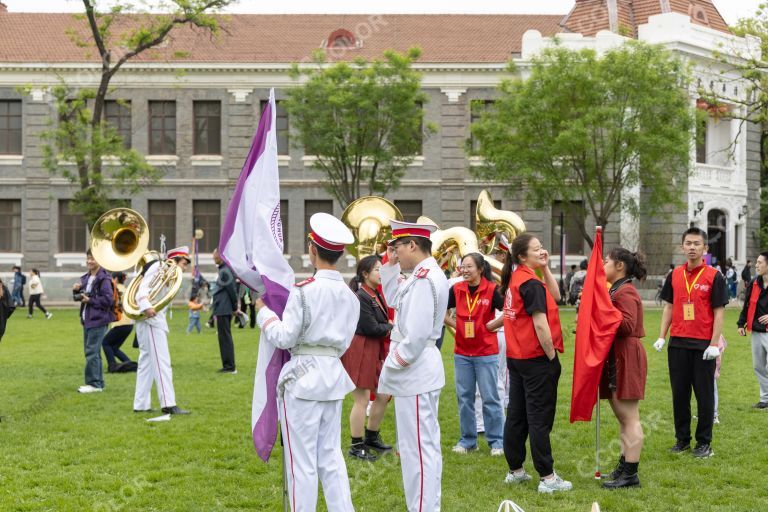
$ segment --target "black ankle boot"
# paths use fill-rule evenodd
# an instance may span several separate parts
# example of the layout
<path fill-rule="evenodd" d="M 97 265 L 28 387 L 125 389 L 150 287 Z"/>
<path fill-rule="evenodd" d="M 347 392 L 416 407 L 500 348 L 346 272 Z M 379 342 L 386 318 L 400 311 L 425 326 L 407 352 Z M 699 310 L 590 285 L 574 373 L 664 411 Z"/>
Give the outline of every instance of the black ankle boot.
<path fill-rule="evenodd" d="M 379 451 L 388 451 L 392 449 L 392 446 L 385 444 L 381 438 L 379 431 L 373 431 L 365 428 L 365 444 L 368 448 Z"/>
<path fill-rule="evenodd" d="M 625 462 L 622 473 L 614 480 L 603 483 L 603 488 L 610 489 L 614 489 L 632 487 L 639 487 L 640 483 L 638 475 L 638 469 L 639 463 L 629 463 Z"/>
<path fill-rule="evenodd" d="M 622 454 L 614 470 L 608 475 L 605 477 L 610 481 L 616 480 L 622 474 L 625 463 L 626 463 L 624 455 Z"/>
<path fill-rule="evenodd" d="M 372 462 L 376 460 L 377 458 L 366 446 L 363 442 L 359 442 L 352 444 L 348 452 L 350 456 L 363 460 Z"/>

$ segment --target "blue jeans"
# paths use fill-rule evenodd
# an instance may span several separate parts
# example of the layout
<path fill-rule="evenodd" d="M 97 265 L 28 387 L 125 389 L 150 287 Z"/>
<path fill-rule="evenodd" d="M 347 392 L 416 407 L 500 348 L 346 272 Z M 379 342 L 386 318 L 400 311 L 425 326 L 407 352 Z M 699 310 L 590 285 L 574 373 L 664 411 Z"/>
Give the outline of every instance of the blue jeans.
<path fill-rule="evenodd" d="M 189 323 L 186 331 L 188 335 L 190 333 L 191 333 L 193 329 L 196 329 L 199 334 L 201 331 L 201 321 L 199 316 L 195 317 L 189 317 Z"/>
<path fill-rule="evenodd" d="M 503 448 L 503 431 L 504 419 L 503 410 L 497 387 L 498 371 L 498 355 L 469 357 L 455 354 L 455 378 L 460 424 L 461 437 L 457 445 L 470 449 L 475 448 L 477 444 L 477 432 L 474 406 L 476 389 L 479 388 L 483 404 L 483 415 L 486 439 L 491 448 Z"/>
<path fill-rule="evenodd" d="M 108 326 L 104 325 L 98 327 L 84 328 L 84 350 L 86 361 L 84 373 L 85 377 L 85 383 L 94 387 L 100 388 L 104 388 L 103 372 L 101 354 L 103 339 L 107 331 Z"/>

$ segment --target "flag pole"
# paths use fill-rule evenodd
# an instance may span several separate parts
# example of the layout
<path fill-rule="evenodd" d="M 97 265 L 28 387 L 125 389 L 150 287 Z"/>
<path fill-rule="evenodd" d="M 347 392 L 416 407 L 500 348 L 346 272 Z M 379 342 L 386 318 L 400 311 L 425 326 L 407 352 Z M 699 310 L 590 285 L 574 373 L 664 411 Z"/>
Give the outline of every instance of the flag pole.
<path fill-rule="evenodd" d="M 600 409 L 601 411 L 600 402 L 600 390 L 598 384 L 596 407 L 596 450 L 595 455 L 596 459 L 595 474 L 595 479 L 601 479 L 600 464 Z M 596 232 L 602 232 L 602 226 L 596 226 Z M 601 241 L 602 243 L 602 236 Z"/>

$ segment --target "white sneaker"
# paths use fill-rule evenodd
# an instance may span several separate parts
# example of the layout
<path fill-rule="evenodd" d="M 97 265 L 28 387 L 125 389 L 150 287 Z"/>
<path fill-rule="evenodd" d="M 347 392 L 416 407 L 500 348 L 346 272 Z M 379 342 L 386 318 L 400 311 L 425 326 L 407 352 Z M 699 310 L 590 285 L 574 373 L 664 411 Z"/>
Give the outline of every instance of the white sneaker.
<path fill-rule="evenodd" d="M 53 317 L 52 313 L 48 312 L 47 312 L 45 316 L 47 318 L 45 319 L 49 319 Z"/>
<path fill-rule="evenodd" d="M 83 394 L 102 392 L 104 388 L 98 388 L 91 385 L 90 385 L 79 386 L 78 391 L 80 393 L 85 393 Z"/>
<path fill-rule="evenodd" d="M 469 449 L 461 446 L 457 444 L 452 449 L 453 452 L 459 454 L 466 454 L 472 451 L 474 451 L 478 448 L 471 448 Z"/>
<path fill-rule="evenodd" d="M 505 485 L 506 484 L 521 483 L 529 481 L 533 478 L 523 470 L 521 473 L 509 471 L 504 480 Z"/>
<path fill-rule="evenodd" d="M 495 457 L 504 455 L 504 451 L 503 448 L 491 448 L 490 453 L 491 456 Z"/>
<path fill-rule="evenodd" d="M 538 488 L 538 492 L 543 493 L 551 493 L 559 491 L 568 491 L 572 489 L 572 483 L 564 480 L 555 473 L 552 478 L 548 479 L 541 479 Z"/>
<path fill-rule="evenodd" d="M 720 424 L 719 416 L 715 415 L 713 421 L 714 424 Z"/>

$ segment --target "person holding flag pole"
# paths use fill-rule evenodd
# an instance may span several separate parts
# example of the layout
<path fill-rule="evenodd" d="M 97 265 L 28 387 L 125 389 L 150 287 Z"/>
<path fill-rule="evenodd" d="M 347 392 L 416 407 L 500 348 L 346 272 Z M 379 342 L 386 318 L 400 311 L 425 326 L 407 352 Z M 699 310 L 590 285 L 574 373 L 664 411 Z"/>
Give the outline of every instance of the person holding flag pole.
<path fill-rule="evenodd" d="M 644 280 L 647 273 L 644 254 L 617 247 L 606 257 L 604 267 L 606 280 L 612 284 L 609 293 L 614 306 L 621 314 L 621 322 L 618 326 L 603 372 L 600 387 L 600 397 L 609 400 L 610 406 L 620 424 L 621 455 L 616 467 L 602 487 L 609 489 L 639 486 L 638 469 L 643 442 L 643 432 L 639 411 L 639 401 L 644 398 L 647 370 L 646 354 L 641 339 L 645 334 L 643 326 L 643 307 L 641 298 L 632 283 L 633 279 Z"/>

